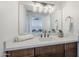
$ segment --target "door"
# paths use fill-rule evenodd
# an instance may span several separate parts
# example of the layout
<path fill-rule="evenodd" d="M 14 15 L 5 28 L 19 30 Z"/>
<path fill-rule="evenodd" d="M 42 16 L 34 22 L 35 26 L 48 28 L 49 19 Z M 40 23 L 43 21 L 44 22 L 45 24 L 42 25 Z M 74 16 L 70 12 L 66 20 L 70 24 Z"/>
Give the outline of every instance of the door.
<path fill-rule="evenodd" d="M 64 45 L 56 45 L 52 46 L 48 46 L 35 48 L 35 56 L 42 57 L 63 57 L 64 55 Z"/>
<path fill-rule="evenodd" d="M 65 45 L 65 56 L 68 57 L 76 57 L 77 55 L 77 43 L 68 43 L 66 44 Z"/>

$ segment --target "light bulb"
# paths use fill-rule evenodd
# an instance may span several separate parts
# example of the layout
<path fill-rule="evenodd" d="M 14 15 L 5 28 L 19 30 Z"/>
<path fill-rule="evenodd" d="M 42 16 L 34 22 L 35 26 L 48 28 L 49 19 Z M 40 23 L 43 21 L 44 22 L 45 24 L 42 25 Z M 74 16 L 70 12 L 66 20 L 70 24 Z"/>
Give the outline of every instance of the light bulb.
<path fill-rule="evenodd" d="M 37 12 L 39 12 L 39 9 L 41 5 L 40 3 L 36 3 Z"/>
<path fill-rule="evenodd" d="M 46 5 L 44 8 L 44 13 L 47 13 L 48 11 L 48 7 Z"/>
<path fill-rule="evenodd" d="M 36 4 L 34 3 L 32 4 L 33 8 L 33 12 L 36 12 L 37 11 Z"/>
<path fill-rule="evenodd" d="M 38 3 L 33 3 L 32 7 L 33 5 L 33 11 L 36 12 L 37 12 L 39 6 Z"/>
<path fill-rule="evenodd" d="M 37 7 L 35 5 L 33 8 L 34 13 L 35 12 L 37 11 Z"/>
<path fill-rule="evenodd" d="M 52 13 L 54 11 L 55 7 L 53 5 L 52 9 Z"/>
<path fill-rule="evenodd" d="M 52 14 L 54 10 L 54 7 L 51 6 L 51 8 L 49 8 L 49 14 Z"/>
<path fill-rule="evenodd" d="M 53 7 L 51 5 L 47 5 L 48 9 L 48 13 L 51 14 L 52 12 L 51 8 Z"/>
<path fill-rule="evenodd" d="M 39 8 L 39 12 L 40 14 L 43 10 L 43 5 L 40 4 Z"/>

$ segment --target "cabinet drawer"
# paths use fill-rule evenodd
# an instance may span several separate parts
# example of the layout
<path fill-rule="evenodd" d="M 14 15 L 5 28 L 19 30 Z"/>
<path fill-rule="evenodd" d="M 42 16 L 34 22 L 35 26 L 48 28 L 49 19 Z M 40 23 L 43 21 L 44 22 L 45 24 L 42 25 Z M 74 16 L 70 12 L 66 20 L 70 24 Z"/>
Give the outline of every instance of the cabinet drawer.
<path fill-rule="evenodd" d="M 23 49 L 21 50 L 8 51 L 7 54 L 11 54 L 8 56 L 13 57 L 25 57 L 29 56 L 27 57 L 34 56 L 34 49 Z"/>

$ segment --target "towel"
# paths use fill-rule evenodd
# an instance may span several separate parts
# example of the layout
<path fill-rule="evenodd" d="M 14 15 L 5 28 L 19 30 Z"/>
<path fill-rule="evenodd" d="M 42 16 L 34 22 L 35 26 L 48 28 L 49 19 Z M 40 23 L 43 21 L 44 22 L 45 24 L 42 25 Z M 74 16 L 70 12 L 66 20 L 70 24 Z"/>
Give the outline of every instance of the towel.
<path fill-rule="evenodd" d="M 70 26 L 70 27 L 69 31 L 72 32 L 74 31 L 73 27 L 74 25 L 71 21 Z"/>
<path fill-rule="evenodd" d="M 21 35 L 17 36 L 15 41 L 17 42 L 24 41 L 26 40 L 33 39 L 34 36 L 32 34 L 29 34 L 25 35 Z"/>

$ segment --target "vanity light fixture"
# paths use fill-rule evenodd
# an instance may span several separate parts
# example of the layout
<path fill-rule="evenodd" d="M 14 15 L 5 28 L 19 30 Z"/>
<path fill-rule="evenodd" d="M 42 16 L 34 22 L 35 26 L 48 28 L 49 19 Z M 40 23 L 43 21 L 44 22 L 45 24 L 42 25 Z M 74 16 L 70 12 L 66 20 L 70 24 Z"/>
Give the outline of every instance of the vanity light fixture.
<path fill-rule="evenodd" d="M 53 13 L 54 9 L 54 4 L 51 4 L 40 2 L 33 1 L 33 6 L 32 4 L 33 8 L 33 11 L 36 12 L 43 13 L 41 12 L 45 13 L 49 13 L 49 14 Z"/>
<path fill-rule="evenodd" d="M 38 3 L 34 3 L 34 1 L 32 5 L 33 7 L 33 11 L 36 12 L 37 12 Z"/>

